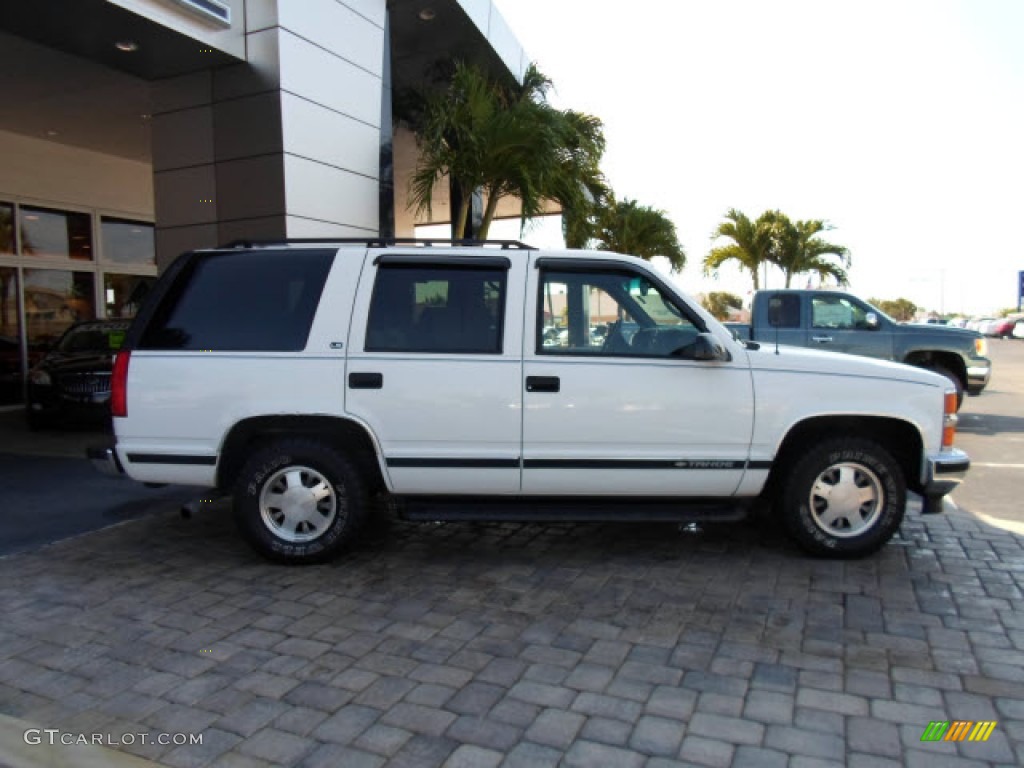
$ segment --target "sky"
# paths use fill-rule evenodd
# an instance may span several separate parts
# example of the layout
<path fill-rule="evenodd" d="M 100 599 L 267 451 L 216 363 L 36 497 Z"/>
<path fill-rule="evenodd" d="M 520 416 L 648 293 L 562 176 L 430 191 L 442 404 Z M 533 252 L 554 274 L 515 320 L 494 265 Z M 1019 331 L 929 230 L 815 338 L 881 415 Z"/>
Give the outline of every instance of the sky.
<path fill-rule="evenodd" d="M 1017 305 L 1017 272 L 1024 269 L 1024 240 L 1014 236 L 1024 217 L 1024 1 L 1018 0 L 536 0 L 494 0 L 531 60 L 554 82 L 553 105 L 594 114 L 603 120 L 607 147 L 602 167 L 618 199 L 631 198 L 669 214 L 689 258 L 678 282 L 690 294 L 722 289 L 747 297 L 752 287 L 750 277 L 729 266 L 713 280 L 701 274 L 712 234 L 728 209 L 737 208 L 753 219 L 768 209 L 779 209 L 794 219 L 825 219 L 833 228 L 826 238 L 849 248 L 852 260 L 850 290 L 865 298 L 907 298 L 930 310 L 979 314 Z M 540 247 L 562 247 L 557 221 L 528 230 L 523 239 Z M 517 225 L 510 223 L 490 236 L 518 236 Z M 782 287 L 782 273 L 769 272 L 768 287 Z"/>

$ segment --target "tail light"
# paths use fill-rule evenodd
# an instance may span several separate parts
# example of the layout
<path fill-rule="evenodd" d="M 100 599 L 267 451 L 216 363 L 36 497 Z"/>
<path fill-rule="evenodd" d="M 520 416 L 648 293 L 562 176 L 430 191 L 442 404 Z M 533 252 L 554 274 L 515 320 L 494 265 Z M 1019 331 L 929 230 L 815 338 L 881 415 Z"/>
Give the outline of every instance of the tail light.
<path fill-rule="evenodd" d="M 117 353 L 114 361 L 111 382 L 111 413 L 113 417 L 127 417 L 127 380 L 130 357 L 130 350 L 122 350 Z"/>
<path fill-rule="evenodd" d="M 955 392 L 946 392 L 944 398 L 944 408 L 942 438 L 941 449 L 950 451 L 953 447 L 958 420 L 957 414 L 957 396 Z"/>

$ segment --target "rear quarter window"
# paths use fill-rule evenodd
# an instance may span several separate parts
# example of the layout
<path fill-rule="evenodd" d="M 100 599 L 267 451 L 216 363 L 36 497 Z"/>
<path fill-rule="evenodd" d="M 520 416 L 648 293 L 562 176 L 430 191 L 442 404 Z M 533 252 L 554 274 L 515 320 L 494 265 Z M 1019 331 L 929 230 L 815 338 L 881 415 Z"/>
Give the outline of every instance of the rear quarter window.
<path fill-rule="evenodd" d="M 310 329 L 335 252 L 331 250 L 259 250 L 199 255 L 178 277 L 144 331 L 138 348 L 157 350 L 269 351 L 298 351 L 305 348 Z"/>

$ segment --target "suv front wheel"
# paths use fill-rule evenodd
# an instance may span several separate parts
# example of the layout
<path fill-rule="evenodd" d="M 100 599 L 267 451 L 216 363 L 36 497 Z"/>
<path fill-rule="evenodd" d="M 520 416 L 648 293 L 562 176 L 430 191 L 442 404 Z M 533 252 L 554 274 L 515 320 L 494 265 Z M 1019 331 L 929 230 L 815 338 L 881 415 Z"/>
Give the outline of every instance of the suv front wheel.
<path fill-rule="evenodd" d="M 902 522 L 906 504 L 906 482 L 900 466 L 886 449 L 871 440 L 855 438 L 837 438 L 812 445 L 792 467 L 784 483 L 782 505 L 782 516 L 791 535 L 802 548 L 812 554 L 841 558 L 865 556 L 876 551 L 891 539 Z"/>
<path fill-rule="evenodd" d="M 332 446 L 314 439 L 294 438 L 278 440 L 258 448 L 246 461 L 239 475 L 235 490 L 234 512 L 239 529 L 247 541 L 268 559 L 291 563 L 305 563 L 323 561 L 334 556 L 355 537 L 366 511 L 365 489 L 352 463 Z"/>

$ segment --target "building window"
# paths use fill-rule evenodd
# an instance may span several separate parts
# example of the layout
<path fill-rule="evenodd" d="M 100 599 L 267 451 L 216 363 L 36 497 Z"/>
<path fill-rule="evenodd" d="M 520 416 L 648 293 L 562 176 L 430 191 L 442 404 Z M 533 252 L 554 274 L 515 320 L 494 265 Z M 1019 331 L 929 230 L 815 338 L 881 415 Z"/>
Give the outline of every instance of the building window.
<path fill-rule="evenodd" d="M 153 224 L 103 217 L 101 224 L 102 246 L 102 260 L 109 263 L 151 266 L 155 264 L 155 238 Z"/>
<path fill-rule="evenodd" d="M 13 214 L 13 208 L 10 204 L 0 203 L 0 254 L 5 255 L 15 254 L 14 212 Z"/>
<path fill-rule="evenodd" d="M 92 261 L 91 218 L 89 214 L 59 211 L 41 208 L 20 206 L 21 253 L 25 256 L 52 258 L 67 258 L 85 261 Z"/>
<path fill-rule="evenodd" d="M 132 275 L 122 275 L 106 273 L 104 277 L 104 304 L 106 317 L 112 319 L 123 319 L 132 318 L 137 314 L 142 301 L 155 282 L 155 277 Z"/>
<path fill-rule="evenodd" d="M 75 272 L 67 270 L 35 269 L 23 269 L 24 283 L 25 327 L 29 352 L 29 368 L 37 363 L 50 345 L 73 323 L 96 318 L 94 298 L 94 274 L 86 272 Z"/>

